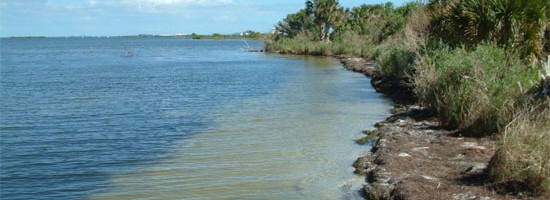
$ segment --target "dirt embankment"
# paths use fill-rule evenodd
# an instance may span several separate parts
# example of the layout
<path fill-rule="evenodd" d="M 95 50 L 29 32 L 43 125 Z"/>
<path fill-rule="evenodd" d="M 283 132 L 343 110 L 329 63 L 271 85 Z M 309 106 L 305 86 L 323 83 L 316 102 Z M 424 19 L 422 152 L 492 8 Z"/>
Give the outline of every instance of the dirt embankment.
<path fill-rule="evenodd" d="M 355 162 L 356 173 L 366 175 L 365 194 L 366 199 L 506 199 L 532 199 L 536 197 L 504 195 L 495 191 L 485 174 L 485 169 L 495 151 L 495 141 L 490 138 L 479 138 L 463 137 L 455 130 L 446 130 L 440 127 L 433 114 L 427 112 L 417 105 L 406 104 L 412 101 L 398 98 L 406 98 L 403 93 L 398 91 L 400 86 L 395 86 L 396 82 L 380 77 L 371 62 L 360 58 L 340 58 L 346 69 L 366 74 L 372 78 L 372 83 L 377 91 L 387 94 L 397 101 L 392 115 L 386 120 L 376 124 L 377 129 L 367 133 L 373 140 L 371 153 L 360 158 Z M 546 199 L 549 197 L 537 197 L 537 199 Z"/>
<path fill-rule="evenodd" d="M 371 83 L 377 92 L 383 93 L 387 95 L 393 99 L 393 101 L 399 104 L 411 104 L 415 101 L 413 93 L 413 85 L 409 83 L 411 81 L 404 81 L 399 77 L 388 77 L 384 76 L 375 69 L 373 62 L 362 58 L 340 56 L 339 58 L 342 63 L 346 69 L 356 72 L 365 74 L 371 78 Z"/>

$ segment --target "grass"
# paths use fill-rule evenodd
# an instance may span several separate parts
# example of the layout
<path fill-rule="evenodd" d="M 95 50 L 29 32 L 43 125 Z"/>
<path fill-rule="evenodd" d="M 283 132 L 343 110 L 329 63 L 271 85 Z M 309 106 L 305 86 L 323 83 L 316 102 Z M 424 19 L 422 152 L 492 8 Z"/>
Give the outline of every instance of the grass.
<path fill-rule="evenodd" d="M 528 109 L 524 109 L 517 112 L 514 119 L 505 129 L 503 134 L 499 138 L 498 143 L 499 148 L 491 160 L 489 167 L 489 173 L 495 184 L 495 188 L 501 191 L 518 193 L 526 193 L 530 195 L 539 195 L 550 191 L 550 141 L 550 132 L 548 128 L 550 125 L 550 102 L 547 98 L 546 103 Z M 540 107 L 546 107 L 541 109 Z"/>
<path fill-rule="evenodd" d="M 468 51 L 463 48 L 453 50 L 446 48 L 432 50 L 424 55 L 423 59 L 425 63 L 417 69 L 419 73 L 415 80 L 416 92 L 422 105 L 437 112 L 439 121 L 448 128 L 468 129 L 473 135 L 482 136 L 499 132 L 512 119 L 511 112 L 514 108 L 514 99 L 522 93 L 523 88 L 531 88 L 531 81 L 537 79 L 537 71 L 528 68 L 519 59 L 515 59 L 504 50 L 490 45 L 480 45 L 473 51 Z"/>
<path fill-rule="evenodd" d="M 415 73 L 414 64 L 416 57 L 416 53 L 414 49 L 410 46 L 406 44 L 400 43 L 402 44 L 392 44 L 381 46 L 376 51 L 374 57 L 376 61 L 378 70 L 386 77 L 392 77 L 404 79 L 409 77 Z"/>
<path fill-rule="evenodd" d="M 306 32 L 302 32 L 292 38 L 282 38 L 275 40 L 271 39 L 265 40 L 265 47 L 267 52 L 275 52 L 285 54 L 313 55 L 322 56 L 335 56 L 342 55 L 364 57 L 371 55 L 374 49 L 374 45 L 370 43 L 369 39 L 365 36 L 361 36 L 353 32 L 344 33 L 342 39 L 329 42 L 319 41 L 313 40 L 314 36 Z"/>
<path fill-rule="evenodd" d="M 330 43 L 320 42 L 322 41 L 314 41 L 309 38 L 313 37 L 307 32 L 302 32 L 292 38 L 282 38 L 275 40 L 265 40 L 265 47 L 267 52 L 275 52 L 285 54 L 312 55 L 332 55 L 332 52 L 330 50 Z"/>

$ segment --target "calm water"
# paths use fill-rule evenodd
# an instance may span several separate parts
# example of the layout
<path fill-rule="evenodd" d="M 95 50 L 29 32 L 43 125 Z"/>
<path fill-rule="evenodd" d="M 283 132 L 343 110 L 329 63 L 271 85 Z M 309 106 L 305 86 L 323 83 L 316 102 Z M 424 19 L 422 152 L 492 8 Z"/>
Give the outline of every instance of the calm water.
<path fill-rule="evenodd" d="M 0 194 L 2 199 L 243 199 L 355 199 L 364 179 L 353 174 L 352 164 L 356 157 L 366 152 L 368 147 L 356 145 L 353 140 L 362 137 L 360 132 L 386 116 L 391 104 L 372 89 L 368 79 L 362 75 L 345 71 L 335 59 L 273 55 L 243 52 L 239 49 L 247 46 L 241 41 L 226 41 L 159 38 L 93 38 L 77 39 L 53 38 L 49 39 L 1 39 L 0 92 Z M 248 41 L 253 46 L 260 46 L 258 41 Z"/>

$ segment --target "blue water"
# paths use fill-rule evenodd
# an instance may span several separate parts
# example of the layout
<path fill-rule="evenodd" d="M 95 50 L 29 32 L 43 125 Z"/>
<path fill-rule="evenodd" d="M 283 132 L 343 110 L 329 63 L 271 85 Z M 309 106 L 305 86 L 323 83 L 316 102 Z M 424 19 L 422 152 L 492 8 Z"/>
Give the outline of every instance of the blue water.
<path fill-rule="evenodd" d="M 299 169 L 283 162 L 301 162 L 292 156 L 273 163 L 262 156 L 288 148 L 288 141 L 297 140 L 296 135 L 271 140 L 279 146 L 261 145 L 265 138 L 245 138 L 251 135 L 266 134 L 266 130 L 278 130 L 278 134 L 300 132 L 307 138 L 324 130 L 329 134 L 344 131 L 335 137 L 344 141 L 339 143 L 328 141 L 328 147 L 321 149 L 328 158 L 318 158 L 302 164 L 323 163 L 338 163 L 332 168 L 311 167 L 314 173 L 304 173 L 309 177 L 316 177 L 328 170 L 342 169 L 334 180 L 362 179 L 352 174 L 349 168 L 354 157 L 364 152 L 365 148 L 352 143 L 362 129 L 367 128 L 387 114 L 390 102 L 374 92 L 364 76 L 345 71 L 333 58 L 310 58 L 243 52 L 244 42 L 236 40 L 198 40 L 167 38 L 50 38 L 46 39 L 1 39 L 0 86 L 0 198 L 5 199 L 71 199 L 94 198 L 114 199 L 147 198 L 177 199 L 189 197 L 210 199 L 207 190 L 201 194 L 201 189 L 210 188 L 225 181 L 246 182 L 252 176 L 257 181 L 272 181 L 272 188 L 278 188 L 274 180 L 258 177 L 272 172 L 241 171 L 226 179 L 233 171 L 217 174 L 219 180 L 204 182 L 213 171 L 220 172 L 219 168 L 204 172 L 213 163 L 205 163 L 202 159 L 215 161 L 221 165 L 234 162 L 244 163 L 243 157 L 255 157 L 260 161 L 246 164 L 252 169 L 265 168 L 265 164 Z M 311 198 L 310 193 L 304 192 L 293 194 L 287 190 L 298 185 L 286 179 L 278 191 L 271 192 L 261 188 L 242 186 L 215 190 L 217 196 L 229 192 L 226 197 L 237 198 L 256 197 L 269 198 L 280 197 L 281 192 L 292 194 L 289 198 Z M 306 182 L 302 187 L 311 187 L 317 190 L 331 187 L 331 179 L 322 184 Z M 350 191 L 336 189 L 323 197 L 346 197 Z M 157 172 L 160 165 L 164 171 L 153 180 L 148 179 L 151 171 Z M 314 126 L 325 123 L 316 119 L 336 122 L 320 130 Z M 319 146 L 324 140 L 306 144 L 300 143 L 297 147 Z M 152 187 L 163 187 L 163 197 L 156 193 Z M 169 184 L 157 180 L 180 177 Z M 339 161 L 339 155 L 330 152 L 341 152 L 349 157 Z M 199 141 L 212 142 L 205 146 L 192 146 Z M 271 176 L 280 177 L 289 171 L 276 173 L 274 169 Z M 230 152 L 224 159 L 210 156 Z M 182 167 L 194 168 L 192 172 L 177 171 Z M 261 46 L 260 41 L 247 41 L 253 46 Z M 246 140 L 246 147 L 226 144 L 236 144 Z M 147 186 L 136 185 L 135 182 L 147 183 Z M 255 156 L 249 151 L 262 152 Z M 311 107 L 307 112 L 299 110 Z M 309 151 L 305 147 L 301 153 Z"/>

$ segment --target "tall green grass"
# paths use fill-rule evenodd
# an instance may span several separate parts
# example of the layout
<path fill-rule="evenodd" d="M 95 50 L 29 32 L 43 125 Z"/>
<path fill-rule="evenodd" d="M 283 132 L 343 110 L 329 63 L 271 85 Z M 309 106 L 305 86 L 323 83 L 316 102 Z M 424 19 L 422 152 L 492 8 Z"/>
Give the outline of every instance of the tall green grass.
<path fill-rule="evenodd" d="M 537 79 L 537 71 L 527 67 L 521 61 L 500 48 L 488 45 L 480 45 L 473 51 L 469 51 L 464 48 L 460 48 L 452 50 L 448 48 L 435 49 L 428 52 L 423 56 L 424 65 L 417 66 L 419 72 L 415 80 L 416 92 L 422 105 L 437 112 L 439 121 L 448 128 L 455 128 L 466 129 L 473 135 L 485 135 L 499 132 L 511 120 L 515 102 L 515 98 L 522 94 L 524 88 L 531 88 L 531 81 Z"/>
<path fill-rule="evenodd" d="M 415 72 L 415 62 L 417 55 L 413 46 L 402 43 L 391 43 L 393 44 L 380 45 L 376 50 L 373 56 L 377 64 L 377 68 L 384 76 L 389 77 L 400 79 L 407 79 L 412 78 Z"/>
<path fill-rule="evenodd" d="M 363 57 L 370 57 L 374 51 L 374 46 L 366 36 L 362 36 L 353 32 L 345 32 L 340 39 L 330 42 L 318 41 L 310 34 L 303 32 L 292 38 L 280 38 L 276 40 L 265 40 L 265 47 L 267 52 L 275 52 L 285 54 L 313 55 L 324 56 L 334 56 L 341 55 Z"/>

